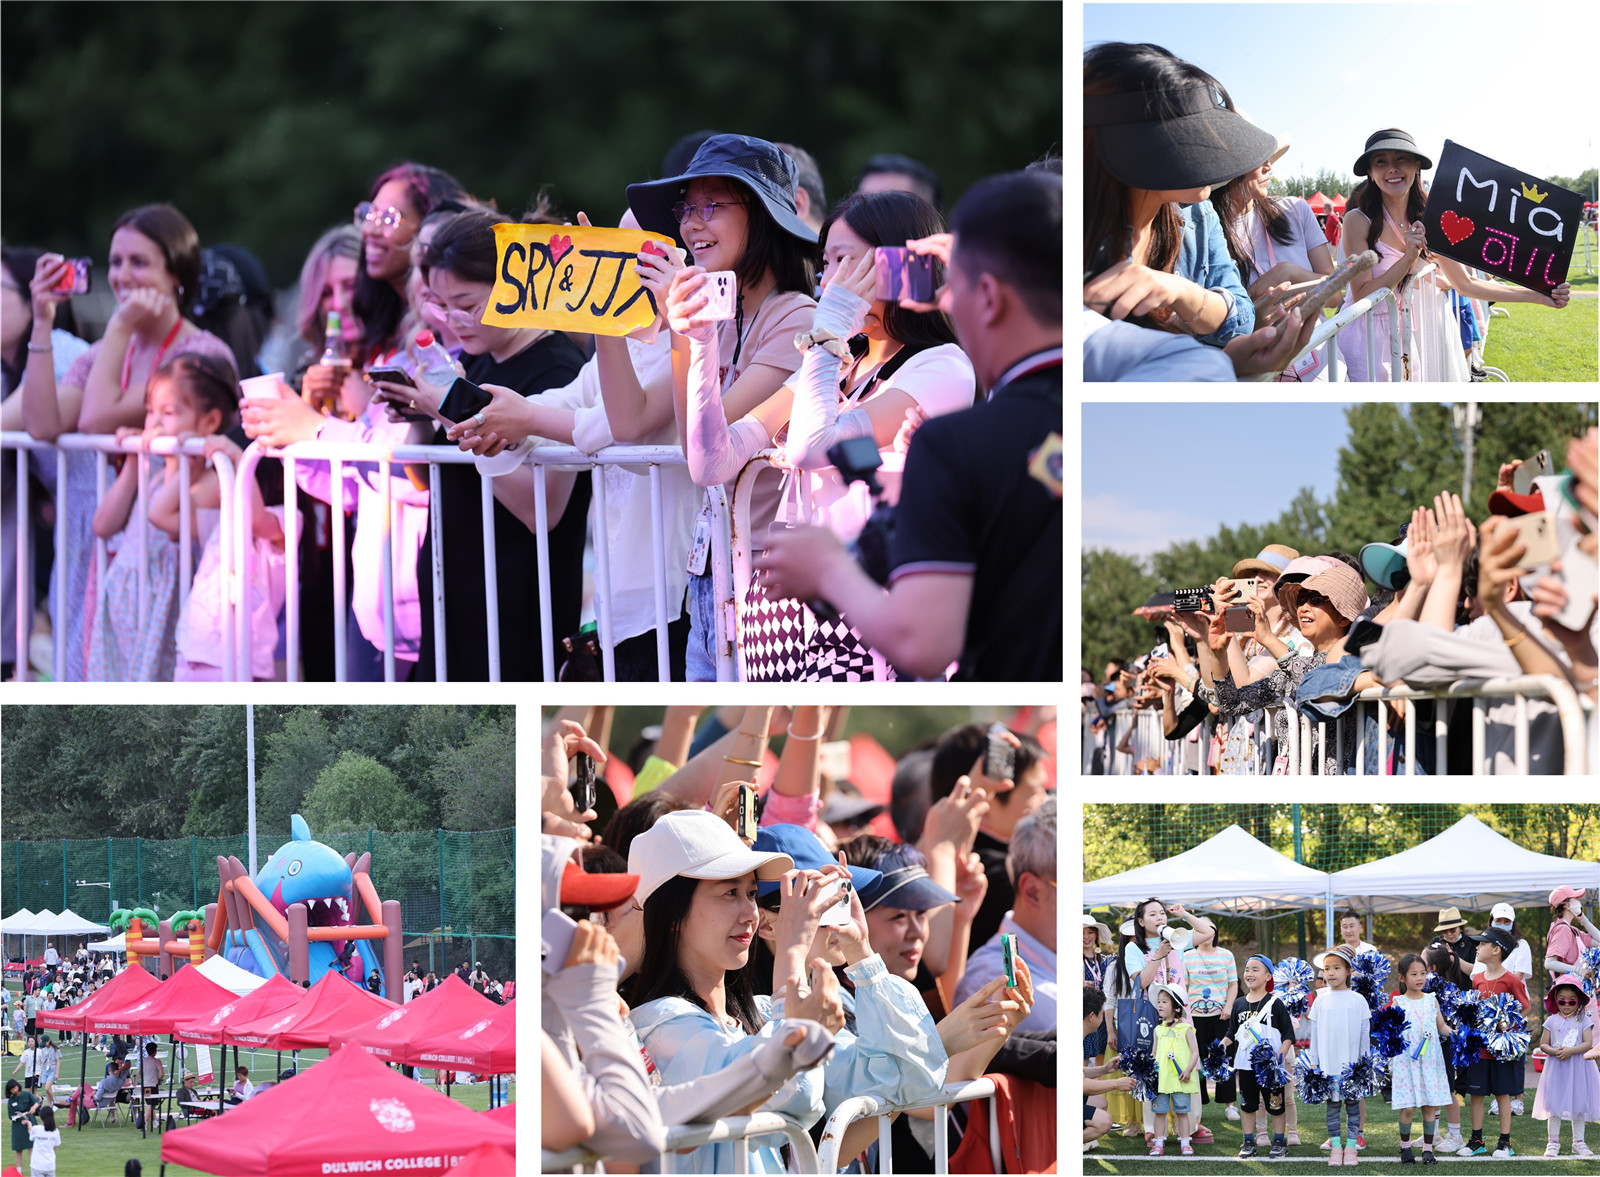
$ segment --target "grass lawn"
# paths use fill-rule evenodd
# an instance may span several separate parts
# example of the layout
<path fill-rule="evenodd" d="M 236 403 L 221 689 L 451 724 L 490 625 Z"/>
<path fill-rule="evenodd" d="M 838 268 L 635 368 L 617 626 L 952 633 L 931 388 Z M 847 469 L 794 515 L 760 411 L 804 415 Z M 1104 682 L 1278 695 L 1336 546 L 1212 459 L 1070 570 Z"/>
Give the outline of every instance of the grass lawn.
<path fill-rule="evenodd" d="M 1600 336 L 1596 336 L 1600 321 L 1600 298 L 1575 296 L 1563 310 L 1529 304 L 1506 304 L 1511 317 L 1493 317 L 1484 354 L 1486 365 L 1503 369 L 1513 382 L 1556 381 L 1595 382 L 1600 351 Z M 1595 279 L 1590 278 L 1587 289 L 1593 290 Z"/>
<path fill-rule="evenodd" d="M 57 1177 L 120 1177 L 129 1158 L 141 1159 L 146 1177 L 156 1177 L 160 1172 L 160 1136 L 153 1132 L 144 1137 L 129 1123 L 127 1107 L 122 1108 L 120 1125 L 106 1126 L 96 1121 L 78 1130 L 67 1125 L 64 1109 L 58 1119 L 64 1140 L 57 1153 Z M 270 1082 L 278 1072 L 278 1052 L 266 1050 L 252 1052 L 240 1047 L 239 1064 L 249 1066 L 252 1083 Z M 450 1089 L 451 1097 L 477 1112 L 489 1107 L 489 1085 L 454 1085 Z M 81 1046 L 63 1047 L 59 1083 L 70 1085 L 80 1076 Z M 87 1069 L 91 1080 L 98 1081 L 105 1071 L 105 1055 L 91 1047 L 87 1053 Z M 232 1078 L 233 1048 L 229 1046 L 224 1064 L 220 1047 L 212 1047 L 213 1069 Z M 299 1053 L 301 1069 L 326 1057 L 327 1051 L 307 1050 Z M 195 1177 L 200 1171 L 169 1164 L 166 1177 Z M 16 1052 L 9 1052 L 2 1061 L 7 1079 L 18 1062 Z M 171 1072 L 170 1045 L 163 1039 L 159 1056 Z M 424 1069 L 416 1072 L 427 1086 L 432 1086 L 434 1072 Z M 281 1065 L 286 1069 L 293 1065 L 291 1053 L 285 1051 Z M 508 1101 L 516 1100 L 516 1082 L 511 1078 Z M 14 1164 L 14 1155 L 7 1151 L 1 1164 Z M 193 1047 L 187 1057 L 192 1068 Z M 11 982 L 5 988 L 16 990 Z"/>
<path fill-rule="evenodd" d="M 1203 1121 L 1217 1138 L 1217 1145 L 1195 1145 L 1195 1158 L 1181 1158 L 1175 1136 L 1168 1135 L 1166 1156 L 1149 1159 L 1142 1137 L 1126 1140 L 1114 1131 L 1084 1156 L 1083 1171 L 1086 1175 L 1130 1174 L 1154 1177 L 1167 1173 L 1214 1174 L 1228 1166 L 1259 1174 L 1284 1165 L 1306 1177 L 1327 1167 L 1327 1154 L 1318 1147 L 1326 1137 L 1324 1105 L 1299 1105 L 1298 1113 L 1302 1145 L 1292 1147 L 1284 1161 L 1268 1161 L 1265 1148 L 1254 1160 L 1240 1160 L 1237 1155 L 1242 1139 L 1239 1123 L 1225 1120 L 1215 1104 L 1206 1106 Z M 1438 1167 L 1448 1173 L 1453 1165 L 1472 1175 L 1513 1173 L 1532 1174 L 1563 1173 L 1600 1174 L 1600 1161 L 1570 1157 L 1570 1125 L 1563 1125 L 1560 1158 L 1545 1160 L 1546 1124 L 1531 1117 L 1535 1089 L 1530 1085 L 1524 1096 L 1525 1115 L 1511 1117 L 1512 1146 L 1518 1159 L 1497 1161 L 1489 1157 L 1473 1158 L 1440 1157 Z M 1405 1168 L 1399 1163 L 1397 1114 L 1379 1098 L 1366 1100 L 1368 1147 L 1361 1152 L 1360 1170 L 1420 1175 L 1428 1171 L 1421 1165 L 1420 1114 L 1415 1119 L 1412 1136 L 1418 1166 Z M 1498 1132 L 1498 1123 L 1491 1109 L 1486 1109 L 1484 1136 L 1492 1152 Z M 1462 1109 L 1462 1138 L 1470 1136 L 1470 1108 Z M 1587 1133 L 1591 1149 L 1600 1146 L 1600 1134 L 1591 1127 Z"/>

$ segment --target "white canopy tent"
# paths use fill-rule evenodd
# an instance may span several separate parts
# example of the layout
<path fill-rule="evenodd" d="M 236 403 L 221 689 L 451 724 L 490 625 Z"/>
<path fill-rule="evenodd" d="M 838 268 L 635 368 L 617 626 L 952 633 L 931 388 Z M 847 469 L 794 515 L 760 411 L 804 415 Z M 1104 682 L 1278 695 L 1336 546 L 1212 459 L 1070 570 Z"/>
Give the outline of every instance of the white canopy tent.
<path fill-rule="evenodd" d="M 45 909 L 37 913 L 32 913 L 26 921 L 21 920 L 22 911 L 8 920 L 4 929 L 4 933 L 31 936 L 47 934 L 48 927 L 57 917 L 57 913 L 49 909 Z"/>
<path fill-rule="evenodd" d="M 1176 856 L 1083 885 L 1086 907 L 1111 904 L 1129 906 L 1151 896 L 1204 911 L 1258 918 L 1286 909 L 1313 909 L 1328 906 L 1329 874 L 1304 866 L 1261 842 L 1235 823 L 1197 846 Z"/>
<path fill-rule="evenodd" d="M 1376 861 L 1333 873 L 1330 883 L 1330 897 L 1339 904 L 1367 912 L 1428 912 L 1450 906 L 1482 912 L 1503 901 L 1516 908 L 1545 907 L 1550 892 L 1560 885 L 1588 888 L 1600 887 L 1600 864 L 1541 854 L 1522 848 L 1469 814 L 1445 830 L 1417 846 Z"/>
<path fill-rule="evenodd" d="M 44 924 L 35 928 L 31 934 L 50 936 L 104 934 L 109 930 L 108 926 L 85 919 L 67 909 Z"/>
<path fill-rule="evenodd" d="M 120 953 L 126 951 L 126 938 L 124 932 L 113 938 L 105 941 L 88 943 L 87 948 L 89 952 L 113 952 Z"/>
<path fill-rule="evenodd" d="M 31 910 L 24 908 L 0 920 L 0 934 L 24 934 L 24 929 L 32 924 L 38 918 Z"/>
<path fill-rule="evenodd" d="M 214 955 L 198 966 L 199 972 L 223 988 L 241 996 L 249 993 L 267 983 L 267 979 L 240 967 L 220 955 Z"/>

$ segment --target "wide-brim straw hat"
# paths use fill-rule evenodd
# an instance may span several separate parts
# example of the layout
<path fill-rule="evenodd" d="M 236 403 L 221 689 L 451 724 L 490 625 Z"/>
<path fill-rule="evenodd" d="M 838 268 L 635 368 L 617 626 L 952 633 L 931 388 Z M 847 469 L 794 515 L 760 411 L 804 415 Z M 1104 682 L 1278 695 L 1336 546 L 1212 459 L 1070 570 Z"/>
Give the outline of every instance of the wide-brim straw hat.
<path fill-rule="evenodd" d="M 1087 928 L 1092 926 L 1097 929 L 1098 941 L 1101 945 L 1110 946 L 1113 942 L 1113 936 L 1108 926 L 1102 922 L 1095 920 L 1092 915 L 1087 914 L 1083 915 L 1083 926 Z"/>
<path fill-rule="evenodd" d="M 1453 906 L 1439 910 L 1439 922 L 1432 931 L 1437 933 L 1453 928 L 1466 926 L 1466 921 L 1462 918 L 1458 908 Z"/>
<path fill-rule="evenodd" d="M 1288 546 L 1277 544 L 1269 544 L 1257 556 L 1237 561 L 1231 575 L 1236 578 L 1248 575 L 1263 575 L 1275 580 L 1301 555 L 1298 551 Z"/>

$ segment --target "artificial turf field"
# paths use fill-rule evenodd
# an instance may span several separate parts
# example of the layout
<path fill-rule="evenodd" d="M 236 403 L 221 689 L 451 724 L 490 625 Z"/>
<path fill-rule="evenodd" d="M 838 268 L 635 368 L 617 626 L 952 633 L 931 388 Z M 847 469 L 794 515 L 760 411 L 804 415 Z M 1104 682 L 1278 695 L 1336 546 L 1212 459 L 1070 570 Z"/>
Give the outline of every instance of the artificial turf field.
<path fill-rule="evenodd" d="M 1317 1146 L 1327 1137 L 1323 1105 L 1299 1105 L 1299 1129 L 1303 1144 L 1291 1147 L 1287 1159 L 1268 1161 L 1264 1148 L 1257 1158 L 1242 1161 L 1237 1155 L 1242 1139 L 1240 1123 L 1226 1120 L 1216 1104 L 1206 1106 L 1202 1122 L 1216 1136 L 1216 1145 L 1196 1145 L 1194 1158 L 1181 1158 L 1175 1136 L 1167 1137 L 1167 1154 L 1161 1158 L 1149 1158 L 1142 1138 L 1122 1138 L 1116 1131 L 1100 1139 L 1096 1148 L 1084 1154 L 1083 1171 L 1086 1175 L 1133 1174 L 1151 1177 L 1168 1173 L 1217 1173 L 1223 1166 L 1236 1166 L 1248 1172 L 1264 1173 L 1279 1165 L 1308 1176 L 1319 1166 L 1328 1169 L 1327 1154 Z M 1546 1123 L 1531 1118 L 1535 1089 L 1531 1081 L 1522 1099 L 1527 1113 L 1511 1117 L 1512 1159 L 1440 1157 L 1436 1171 L 1478 1174 L 1523 1173 L 1586 1173 L 1600 1177 L 1600 1158 L 1584 1159 L 1570 1156 L 1570 1125 L 1563 1125 L 1560 1157 L 1549 1160 L 1542 1155 L 1547 1142 Z M 1428 1170 L 1421 1165 L 1420 1115 L 1413 1124 L 1412 1143 L 1418 1160 L 1415 1167 L 1400 1165 L 1397 1114 L 1378 1098 L 1366 1100 L 1368 1122 L 1364 1132 L 1368 1145 L 1355 1169 L 1420 1176 Z M 1484 1136 L 1491 1152 L 1497 1139 L 1498 1123 L 1491 1109 L 1486 1109 Z M 1586 1133 L 1590 1147 L 1600 1153 L 1600 1133 L 1591 1124 Z M 1470 1137 L 1470 1109 L 1462 1109 L 1462 1138 Z"/>
<path fill-rule="evenodd" d="M 122 1107 L 119 1125 L 92 1123 L 79 1130 L 68 1125 L 64 1108 L 57 1114 L 64 1141 L 57 1151 L 56 1177 L 120 1177 L 129 1158 L 140 1158 L 146 1177 L 156 1177 L 161 1173 L 160 1138 L 154 1131 L 143 1137 L 128 1119 L 128 1107 Z M 278 1052 L 266 1050 L 251 1052 L 241 1047 L 238 1063 L 250 1066 L 252 1083 L 271 1081 L 278 1071 Z M 454 1085 L 450 1089 L 450 1096 L 474 1111 L 485 1111 L 489 1105 L 489 1085 Z M 63 1048 L 60 1083 L 70 1085 L 78 1078 L 81 1047 Z M 105 1071 L 105 1055 L 91 1047 L 86 1055 L 89 1076 L 96 1081 Z M 204 1177 L 201 1171 L 171 1164 L 165 1170 L 167 1177 Z M 302 1068 L 326 1057 L 326 1050 L 299 1051 L 299 1061 Z M 1 1061 L 7 1079 L 19 1060 L 10 1052 Z M 0 1166 L 14 1164 L 8 1132 L 3 1142 L 6 1147 Z M 220 1046 L 212 1049 L 213 1067 L 222 1072 Z M 171 1067 L 168 1042 L 161 1040 L 161 1060 Z M 515 1077 L 510 1078 L 507 1102 L 517 1099 Z M 417 1073 L 431 1088 L 433 1071 L 420 1068 Z M 232 1076 L 233 1047 L 227 1051 L 226 1074 Z M 283 1068 L 292 1066 L 290 1053 L 283 1053 Z M 16 994 L 16 985 L 7 982 L 6 987 Z"/>

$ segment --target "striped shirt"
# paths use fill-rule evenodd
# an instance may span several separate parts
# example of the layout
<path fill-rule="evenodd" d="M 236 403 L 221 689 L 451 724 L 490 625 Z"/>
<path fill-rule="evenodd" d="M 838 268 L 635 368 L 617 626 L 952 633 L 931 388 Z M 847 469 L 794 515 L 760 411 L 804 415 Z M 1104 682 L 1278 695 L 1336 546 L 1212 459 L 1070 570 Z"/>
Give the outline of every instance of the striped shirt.
<path fill-rule="evenodd" d="M 1188 949 L 1183 955 L 1191 1012 L 1197 1016 L 1215 1016 L 1225 1011 L 1227 993 L 1230 983 L 1237 983 L 1236 967 L 1233 954 L 1226 950 L 1217 950 L 1205 955 L 1196 949 Z"/>

